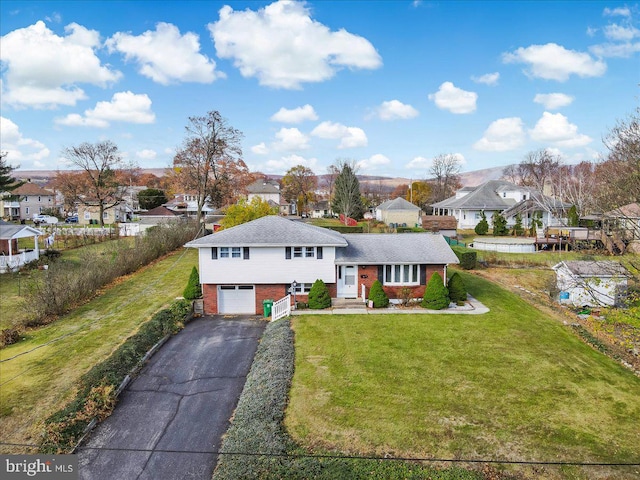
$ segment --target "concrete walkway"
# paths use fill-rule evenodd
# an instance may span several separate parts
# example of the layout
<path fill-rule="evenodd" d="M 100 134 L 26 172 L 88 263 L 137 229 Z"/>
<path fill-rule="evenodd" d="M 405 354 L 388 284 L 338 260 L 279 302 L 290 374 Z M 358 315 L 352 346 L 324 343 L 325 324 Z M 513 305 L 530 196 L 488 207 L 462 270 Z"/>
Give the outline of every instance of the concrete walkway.
<path fill-rule="evenodd" d="M 329 309 L 317 310 L 303 309 L 305 310 L 292 310 L 291 315 L 332 315 L 355 314 L 363 315 L 374 314 L 453 314 L 459 314 L 476 315 L 488 313 L 490 309 L 473 297 L 468 296 L 467 301 L 464 306 L 457 306 L 452 304 L 449 308 L 441 310 L 433 310 L 416 307 L 405 308 L 390 304 L 389 308 L 367 308 L 364 303 L 360 303 L 361 306 L 354 305 L 355 301 L 345 306 L 333 306 Z"/>

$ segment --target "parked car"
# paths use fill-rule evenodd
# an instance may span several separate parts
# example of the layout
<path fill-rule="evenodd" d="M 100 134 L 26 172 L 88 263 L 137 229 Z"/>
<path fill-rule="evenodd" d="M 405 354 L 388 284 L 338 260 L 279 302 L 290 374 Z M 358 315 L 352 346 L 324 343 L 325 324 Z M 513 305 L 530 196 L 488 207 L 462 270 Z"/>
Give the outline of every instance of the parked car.
<path fill-rule="evenodd" d="M 38 214 L 34 214 L 33 216 L 33 220 L 34 224 L 38 225 L 42 223 L 51 224 L 57 224 L 59 220 L 55 217 L 54 216 Z"/>
<path fill-rule="evenodd" d="M 65 223 L 78 223 L 78 216 L 76 215 L 74 216 L 70 216 L 65 219 Z"/>

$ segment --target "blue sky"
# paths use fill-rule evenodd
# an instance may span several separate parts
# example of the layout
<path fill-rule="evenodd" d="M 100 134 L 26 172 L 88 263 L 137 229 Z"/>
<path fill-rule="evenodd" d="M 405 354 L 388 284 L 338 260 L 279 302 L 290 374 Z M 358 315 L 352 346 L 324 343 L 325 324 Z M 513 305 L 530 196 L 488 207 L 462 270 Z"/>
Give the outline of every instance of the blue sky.
<path fill-rule="evenodd" d="M 464 172 L 520 162 L 529 151 L 547 147 L 570 163 L 596 159 L 603 153 L 602 136 L 619 120 L 633 111 L 640 99 L 640 6 L 636 3 L 602 2 L 340 1 L 280 2 L 152 1 L 4 1 L 0 3 L 1 118 L 0 149 L 9 153 L 9 161 L 23 170 L 68 168 L 61 157 L 62 149 L 86 141 L 113 140 L 126 158 L 144 168 L 168 167 L 181 143 L 188 118 L 218 109 L 231 125 L 243 132 L 243 156 L 251 170 L 280 175 L 300 163 L 321 174 L 339 158 L 358 161 L 362 174 L 426 179 L 434 155 L 458 154 Z"/>

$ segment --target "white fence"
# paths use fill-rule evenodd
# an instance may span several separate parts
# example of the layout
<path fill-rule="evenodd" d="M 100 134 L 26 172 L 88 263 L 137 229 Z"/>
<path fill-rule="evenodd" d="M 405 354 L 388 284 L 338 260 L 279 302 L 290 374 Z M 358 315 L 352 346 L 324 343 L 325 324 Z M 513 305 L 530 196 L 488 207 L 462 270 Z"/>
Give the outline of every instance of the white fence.
<path fill-rule="evenodd" d="M 30 250 L 28 251 L 24 251 L 10 256 L 8 255 L 0 255 L 0 273 L 5 273 L 12 270 L 15 270 L 30 262 L 39 259 L 39 252 L 35 250 Z"/>
<path fill-rule="evenodd" d="M 287 296 L 275 302 L 272 307 L 272 316 L 271 321 L 275 321 L 279 319 L 290 315 L 291 311 L 291 295 L 287 295 Z"/>

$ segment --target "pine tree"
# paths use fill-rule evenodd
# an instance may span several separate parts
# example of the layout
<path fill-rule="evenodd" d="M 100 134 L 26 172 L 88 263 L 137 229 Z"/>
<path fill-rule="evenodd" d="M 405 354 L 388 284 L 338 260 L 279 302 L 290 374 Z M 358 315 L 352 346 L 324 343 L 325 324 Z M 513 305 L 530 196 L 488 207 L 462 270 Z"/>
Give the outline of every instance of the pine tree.
<path fill-rule="evenodd" d="M 450 302 L 448 289 L 444 284 L 442 277 L 440 276 L 438 272 L 434 272 L 428 282 L 421 305 L 424 308 L 438 310 L 448 307 Z"/>
<path fill-rule="evenodd" d="M 481 219 L 474 229 L 476 234 L 481 235 L 485 235 L 488 233 L 489 227 L 484 211 L 482 211 L 481 214 Z"/>
<path fill-rule="evenodd" d="M 309 292 L 308 298 L 309 304 L 309 309 L 322 309 L 331 307 L 331 299 L 328 288 L 324 282 L 320 279 L 317 279 L 312 286 Z"/>
<path fill-rule="evenodd" d="M 467 297 L 467 293 L 466 288 L 462 279 L 458 272 L 455 272 L 449 280 L 448 287 L 449 295 L 451 302 L 457 303 L 466 301 Z"/>
<path fill-rule="evenodd" d="M 515 217 L 515 224 L 512 231 L 513 235 L 517 236 L 521 236 L 524 234 L 524 230 L 522 222 L 522 217 L 520 213 L 517 213 Z"/>
<path fill-rule="evenodd" d="M 493 230 L 493 236 L 503 236 L 508 235 L 509 231 L 507 226 L 507 222 L 503 215 L 496 211 L 492 216 Z"/>
<path fill-rule="evenodd" d="M 7 152 L 0 152 L 0 193 L 9 192 L 25 183 L 21 182 L 12 177 L 11 175 L 15 168 L 8 164 L 6 160 Z"/>
<path fill-rule="evenodd" d="M 387 307 L 389 303 L 389 299 L 387 295 L 384 291 L 381 282 L 377 279 L 372 285 L 369 294 L 369 300 L 373 302 L 374 308 L 382 308 Z"/>
<path fill-rule="evenodd" d="M 572 205 L 569 210 L 568 213 L 568 226 L 575 227 L 577 227 L 579 223 L 579 216 L 578 214 L 576 205 Z"/>
<path fill-rule="evenodd" d="M 342 162 L 340 172 L 335 180 L 334 189 L 334 195 L 332 204 L 332 208 L 334 212 L 343 214 L 348 217 L 359 219 L 363 216 L 365 209 L 361 198 L 359 182 L 355 173 L 355 165 L 347 162 Z"/>
<path fill-rule="evenodd" d="M 202 292 L 197 268 L 194 266 L 192 269 L 187 285 L 183 293 L 184 298 L 188 300 L 193 300 L 202 297 Z"/>

